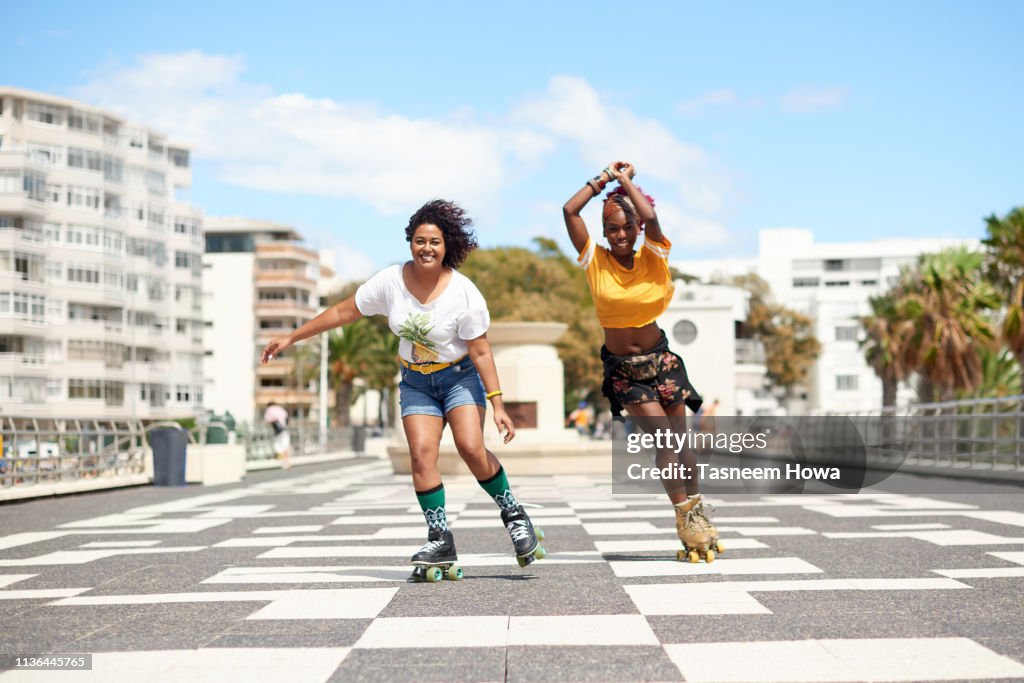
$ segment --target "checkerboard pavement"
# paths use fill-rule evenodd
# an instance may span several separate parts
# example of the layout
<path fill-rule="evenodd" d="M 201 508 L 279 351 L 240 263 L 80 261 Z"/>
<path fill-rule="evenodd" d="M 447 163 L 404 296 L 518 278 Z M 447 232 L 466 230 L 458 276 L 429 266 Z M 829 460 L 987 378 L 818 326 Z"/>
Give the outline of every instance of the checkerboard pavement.
<path fill-rule="evenodd" d="M 900 495 L 790 496 L 731 495 L 710 500 L 726 552 L 712 564 L 677 563 L 673 513 L 663 496 L 612 496 L 609 476 L 511 477 L 514 491 L 546 534 L 548 558 L 520 570 L 495 506 L 469 477 L 446 480 L 449 518 L 466 576 L 463 581 L 410 585 L 408 559 L 425 539 L 425 527 L 407 476 L 394 476 L 385 460 L 357 460 L 250 476 L 245 484 L 201 490 L 135 489 L 3 506 L 0 516 L 0 654 L 92 653 L 92 672 L 46 672 L 46 680 L 337 681 L 843 681 L 1024 680 L 1024 497 L 1011 495 L 933 497 Z M 0 682 L 42 679 L 38 672 L 0 672 Z"/>

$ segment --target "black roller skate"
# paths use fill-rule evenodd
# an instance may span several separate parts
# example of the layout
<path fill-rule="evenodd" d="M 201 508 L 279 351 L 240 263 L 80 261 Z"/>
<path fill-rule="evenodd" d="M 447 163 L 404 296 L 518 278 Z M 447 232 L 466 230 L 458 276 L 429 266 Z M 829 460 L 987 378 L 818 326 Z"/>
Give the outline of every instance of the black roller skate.
<path fill-rule="evenodd" d="M 457 564 L 457 554 L 452 534 L 449 530 L 430 529 L 428 533 L 428 540 L 410 559 L 415 568 L 409 578 L 410 582 L 429 582 L 434 583 L 445 579 L 456 581 L 463 579 L 463 568 Z"/>
<path fill-rule="evenodd" d="M 501 518 L 513 541 L 517 560 L 520 567 L 524 567 L 536 560 L 543 559 L 546 555 L 546 550 L 539 544 L 544 538 L 544 533 L 539 527 L 535 530 L 522 505 L 517 505 L 514 509 L 501 511 Z"/>

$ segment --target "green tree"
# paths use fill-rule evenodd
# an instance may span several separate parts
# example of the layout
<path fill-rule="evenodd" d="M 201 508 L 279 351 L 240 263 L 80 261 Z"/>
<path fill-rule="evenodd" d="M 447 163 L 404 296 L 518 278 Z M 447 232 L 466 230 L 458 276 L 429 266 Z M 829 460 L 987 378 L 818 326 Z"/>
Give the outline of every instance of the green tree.
<path fill-rule="evenodd" d="M 902 305 L 908 319 L 914 323 L 907 356 L 925 380 L 924 387 L 937 392 L 940 400 L 952 400 L 958 391 L 973 392 L 982 383 L 981 348 L 993 345 L 996 336 L 991 314 L 998 306 L 998 298 L 994 289 L 982 276 L 984 254 L 954 247 L 935 254 L 921 256 L 917 270 L 907 276 Z"/>
<path fill-rule="evenodd" d="M 805 385 L 810 371 L 820 354 L 821 346 L 813 332 L 813 322 L 810 317 L 771 301 L 770 287 L 767 282 L 754 273 L 733 277 L 729 283 L 747 290 L 750 294 L 747 319 L 743 326 L 743 335 L 760 341 L 764 345 L 766 372 L 769 379 L 775 386 L 783 388 L 788 396 L 792 396 L 797 385 Z"/>
<path fill-rule="evenodd" d="M 496 321 L 558 321 L 568 324 L 568 331 L 556 345 L 565 368 L 566 402 L 571 404 L 582 397 L 599 393 L 603 371 L 599 353 L 604 335 L 595 315 L 584 273 L 561 251 L 553 240 L 537 237 L 534 250 L 515 247 L 476 250 L 469 258 L 461 271 L 475 282 L 487 301 L 492 319 Z"/>
<path fill-rule="evenodd" d="M 1024 372 L 1024 208 L 1016 207 L 1003 218 L 991 215 L 985 219 L 987 224 L 987 236 L 983 241 L 987 249 L 987 273 L 1002 299 L 1003 317 L 1000 331 L 1003 341 L 1014 355 L 1020 368 Z"/>

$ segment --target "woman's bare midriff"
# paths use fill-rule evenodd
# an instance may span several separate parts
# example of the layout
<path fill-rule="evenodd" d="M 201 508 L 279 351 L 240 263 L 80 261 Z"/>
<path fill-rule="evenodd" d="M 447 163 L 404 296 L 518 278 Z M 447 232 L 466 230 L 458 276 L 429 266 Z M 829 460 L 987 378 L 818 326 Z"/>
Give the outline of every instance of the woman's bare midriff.
<path fill-rule="evenodd" d="M 605 345 L 609 352 L 615 355 L 636 355 L 645 353 L 657 345 L 661 338 L 661 330 L 654 322 L 639 328 L 604 328 L 605 338 Z"/>

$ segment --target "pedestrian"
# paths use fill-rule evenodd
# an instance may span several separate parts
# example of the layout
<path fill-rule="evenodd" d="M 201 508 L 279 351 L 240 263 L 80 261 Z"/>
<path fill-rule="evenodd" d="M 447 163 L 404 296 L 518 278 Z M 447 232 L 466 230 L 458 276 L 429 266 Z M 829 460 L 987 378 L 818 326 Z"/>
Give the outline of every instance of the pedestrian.
<path fill-rule="evenodd" d="M 586 274 L 599 320 L 604 330 L 604 344 L 600 352 L 604 367 L 603 391 L 617 417 L 623 409 L 642 425 L 652 428 L 670 428 L 678 434 L 686 434 L 686 407 L 696 412 L 702 402 L 689 381 L 682 359 L 669 350 L 666 335 L 654 321 L 666 311 L 673 295 L 673 283 L 668 262 L 671 244 L 662 231 L 651 199 L 632 183 L 636 168 L 630 163 L 616 160 L 574 194 L 562 208 L 569 237 L 579 254 L 578 262 Z M 680 555 L 695 561 L 700 557 L 713 562 L 715 550 L 721 551 L 717 531 L 708 518 L 701 500 L 697 477 L 685 478 L 681 489 L 673 480 L 662 480 L 675 511 L 677 531 L 684 548 Z M 609 247 L 595 244 L 579 212 L 613 180 L 619 185 L 604 198 L 602 211 L 603 233 Z M 679 455 L 673 449 L 659 449 L 656 456 L 659 469 L 680 461 L 692 473 L 697 471 L 694 452 L 686 447 Z M 643 245 L 634 249 L 641 232 L 646 230 Z"/>
<path fill-rule="evenodd" d="M 570 413 L 566 420 L 566 426 L 573 425 L 580 435 L 591 435 L 594 414 L 593 410 L 589 405 L 587 401 L 580 401 L 577 408 Z"/>
<path fill-rule="evenodd" d="M 410 246 L 411 260 L 381 270 L 360 286 L 352 297 L 340 302 L 287 335 L 273 339 L 266 346 L 261 360 L 265 363 L 299 341 L 370 315 L 386 315 L 390 329 L 400 338 L 399 353 L 401 380 L 399 387 L 402 422 L 409 445 L 414 488 L 428 527 L 427 541 L 410 560 L 419 568 L 454 563 L 458 557 L 446 516 L 445 491 L 438 465 L 440 439 L 445 425 L 449 425 L 459 454 L 479 483 L 499 507 L 501 518 L 511 537 L 520 567 L 545 556 L 528 514 L 513 493 L 499 459 L 484 446 L 483 427 L 488 399 L 492 404 L 494 421 L 506 445 L 515 435 L 514 423 L 505 410 L 491 347 L 486 336 L 490 321 L 486 302 L 474 283 L 457 270 L 477 244 L 470 217 L 456 204 L 443 200 L 429 201 L 412 215 L 404 232 Z"/>
<path fill-rule="evenodd" d="M 276 459 L 282 461 L 282 469 L 290 469 L 290 435 L 287 428 L 288 416 L 287 410 L 272 400 L 264 411 L 264 422 L 270 424 L 274 434 L 273 447 Z"/>

